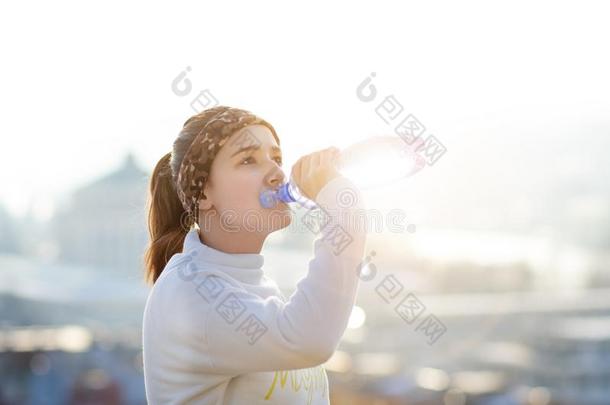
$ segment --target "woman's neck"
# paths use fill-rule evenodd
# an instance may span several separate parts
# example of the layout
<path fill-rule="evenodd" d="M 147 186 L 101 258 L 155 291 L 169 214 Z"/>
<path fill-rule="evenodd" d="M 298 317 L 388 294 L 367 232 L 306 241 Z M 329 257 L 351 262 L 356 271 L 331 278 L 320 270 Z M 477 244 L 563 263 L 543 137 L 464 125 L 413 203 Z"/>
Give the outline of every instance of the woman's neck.
<path fill-rule="evenodd" d="M 260 254 L 265 240 L 264 234 L 262 235 L 250 232 L 246 233 L 242 232 L 226 232 L 216 229 L 212 231 L 206 231 L 200 228 L 199 232 L 199 238 L 202 243 L 214 249 L 227 253 L 233 253 L 237 254 L 244 253 L 251 253 Z"/>

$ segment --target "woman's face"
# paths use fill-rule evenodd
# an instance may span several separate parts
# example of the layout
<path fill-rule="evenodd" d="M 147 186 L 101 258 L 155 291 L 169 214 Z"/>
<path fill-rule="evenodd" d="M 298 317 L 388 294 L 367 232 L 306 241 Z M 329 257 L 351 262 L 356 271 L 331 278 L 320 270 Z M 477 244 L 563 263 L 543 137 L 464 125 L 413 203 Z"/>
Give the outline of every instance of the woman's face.
<path fill-rule="evenodd" d="M 218 152 L 212 164 L 205 192 L 207 199 L 200 202 L 200 208 L 205 211 L 204 216 L 211 214 L 221 217 L 221 225 L 225 225 L 233 231 L 267 233 L 289 226 L 291 220 L 290 209 L 286 204 L 281 202 L 273 208 L 265 208 L 260 204 L 259 196 L 262 191 L 277 188 L 286 181 L 282 168 L 282 153 L 271 131 L 265 125 L 250 125 L 230 136 Z"/>

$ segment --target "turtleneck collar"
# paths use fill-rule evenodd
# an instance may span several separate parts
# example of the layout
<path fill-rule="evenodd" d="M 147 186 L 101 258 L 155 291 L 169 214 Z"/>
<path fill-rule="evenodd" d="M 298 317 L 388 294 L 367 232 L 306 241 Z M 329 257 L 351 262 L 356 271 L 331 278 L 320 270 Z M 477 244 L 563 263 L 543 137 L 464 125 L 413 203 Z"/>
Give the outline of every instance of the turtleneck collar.
<path fill-rule="evenodd" d="M 206 245 L 200 240 L 197 227 L 193 227 L 187 234 L 184 241 L 183 250 L 184 253 L 194 251 L 197 253 L 196 260 L 212 264 L 233 278 L 241 282 L 249 284 L 260 284 L 262 278 L 264 273 L 262 269 L 264 262 L 264 255 L 253 253 L 238 253 L 240 254 L 222 252 Z"/>

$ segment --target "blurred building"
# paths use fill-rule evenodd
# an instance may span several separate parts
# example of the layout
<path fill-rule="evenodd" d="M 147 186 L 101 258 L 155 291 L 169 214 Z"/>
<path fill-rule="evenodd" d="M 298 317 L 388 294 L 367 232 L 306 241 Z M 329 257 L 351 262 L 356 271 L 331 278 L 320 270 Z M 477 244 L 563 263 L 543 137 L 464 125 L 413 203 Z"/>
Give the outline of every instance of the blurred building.
<path fill-rule="evenodd" d="M 90 266 L 112 271 L 133 273 L 142 267 L 142 256 L 147 239 L 145 217 L 145 209 L 148 174 L 137 165 L 133 155 L 128 153 L 121 167 L 105 176 L 75 191 L 71 199 L 67 205 L 59 208 L 53 222 L 53 227 L 59 247 L 58 259 L 63 262 Z"/>

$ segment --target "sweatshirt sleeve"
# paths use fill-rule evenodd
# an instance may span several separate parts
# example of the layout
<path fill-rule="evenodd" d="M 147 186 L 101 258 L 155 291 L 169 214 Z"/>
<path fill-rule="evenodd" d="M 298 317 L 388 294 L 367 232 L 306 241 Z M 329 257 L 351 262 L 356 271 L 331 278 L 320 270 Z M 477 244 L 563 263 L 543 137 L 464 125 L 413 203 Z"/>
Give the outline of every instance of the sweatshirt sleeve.
<path fill-rule="evenodd" d="M 318 227 L 312 232 L 319 232 L 314 244 L 314 257 L 310 261 L 307 275 L 298 282 L 295 290 L 285 303 L 276 296 L 263 299 L 222 278 L 220 274 L 208 275 L 204 282 L 209 288 L 203 289 L 210 292 L 205 312 L 203 338 L 209 365 L 214 373 L 227 374 L 307 368 L 322 364 L 333 354 L 344 332 L 355 301 L 359 280 L 357 268 L 363 257 L 366 234 L 366 228 L 361 221 L 365 211 L 362 194 L 350 180 L 342 176 L 332 180 L 321 189 L 316 200 L 320 208 L 316 209 L 318 220 L 312 221 Z"/>

